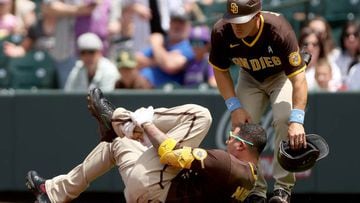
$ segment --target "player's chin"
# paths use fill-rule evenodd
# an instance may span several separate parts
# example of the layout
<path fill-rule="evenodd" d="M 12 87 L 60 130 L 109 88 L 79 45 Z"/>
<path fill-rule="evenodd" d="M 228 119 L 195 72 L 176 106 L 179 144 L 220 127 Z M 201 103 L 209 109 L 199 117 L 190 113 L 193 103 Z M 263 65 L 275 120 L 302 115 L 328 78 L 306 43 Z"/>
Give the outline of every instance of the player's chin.
<path fill-rule="evenodd" d="M 237 38 L 243 39 L 243 38 L 247 37 L 247 34 L 242 32 L 240 33 L 236 32 L 238 33 L 235 34 Z"/>

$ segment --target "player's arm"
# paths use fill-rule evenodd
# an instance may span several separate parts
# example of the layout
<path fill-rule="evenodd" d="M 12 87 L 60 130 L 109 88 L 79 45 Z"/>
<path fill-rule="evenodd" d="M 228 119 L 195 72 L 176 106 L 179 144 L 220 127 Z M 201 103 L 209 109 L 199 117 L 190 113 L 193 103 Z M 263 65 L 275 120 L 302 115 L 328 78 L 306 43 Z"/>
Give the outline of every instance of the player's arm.
<path fill-rule="evenodd" d="M 228 109 L 231 113 L 231 118 L 233 130 L 236 126 L 238 126 L 242 123 L 251 122 L 251 118 L 249 114 L 243 109 L 236 95 L 234 87 L 234 84 L 229 71 L 228 70 L 224 71 L 214 68 L 214 74 L 219 91 L 225 101 L 225 103 Z"/>
<path fill-rule="evenodd" d="M 174 167 L 181 168 L 185 168 L 190 169 L 194 160 L 198 160 L 201 161 L 201 165 L 203 165 L 203 161 L 206 157 L 208 153 L 204 150 L 199 148 L 193 148 L 185 146 L 180 146 L 175 139 L 169 137 L 156 127 L 153 123 L 149 122 L 142 125 L 143 128 L 150 141 L 157 150 L 160 159 L 160 163 L 169 165 Z"/>
<path fill-rule="evenodd" d="M 138 126 L 142 128 L 152 144 L 158 151 L 158 154 L 160 159 L 160 163 L 169 165 L 174 167 L 181 168 L 191 168 L 192 162 L 196 159 L 202 161 L 206 156 L 206 151 L 202 149 L 196 148 L 194 149 L 190 147 L 186 146 L 180 146 L 175 139 L 169 137 L 159 129 L 156 126 L 152 121 L 154 113 L 153 107 L 151 106 L 147 108 L 141 108 L 130 114 L 132 121 Z"/>
<path fill-rule="evenodd" d="M 165 134 L 154 125 L 153 123 L 149 122 L 144 124 L 143 123 L 143 127 L 144 131 L 148 137 L 153 146 L 157 149 L 159 148 L 160 144 L 164 142 L 167 138 L 168 140 L 168 136 Z"/>
<path fill-rule="evenodd" d="M 307 82 L 305 76 L 305 71 L 303 71 L 298 74 L 294 76 L 289 78 L 292 84 L 293 88 L 293 95 L 292 93 L 293 101 L 293 107 L 294 109 L 298 109 L 305 110 L 305 109 L 307 102 Z"/>
<path fill-rule="evenodd" d="M 289 127 L 288 131 L 289 139 L 291 147 L 295 149 L 299 149 L 306 146 L 305 131 L 302 122 L 297 122 L 296 119 L 298 118 L 292 118 L 297 115 L 296 112 L 297 110 L 304 112 L 305 110 L 306 105 L 307 101 L 307 84 L 305 76 L 305 71 L 303 71 L 289 78 L 292 84 L 293 88 L 292 98 L 293 106 L 292 111 L 290 117 Z M 304 117 L 304 115 L 301 116 Z M 302 120 L 304 119 L 303 117 Z M 291 120 L 296 120 L 294 121 Z"/>
<path fill-rule="evenodd" d="M 231 97 L 236 97 L 233 80 L 232 79 L 229 71 L 227 70 L 219 70 L 216 68 L 214 68 L 214 73 L 215 79 L 218 85 L 218 89 L 220 93 L 224 99 L 225 100 Z"/>

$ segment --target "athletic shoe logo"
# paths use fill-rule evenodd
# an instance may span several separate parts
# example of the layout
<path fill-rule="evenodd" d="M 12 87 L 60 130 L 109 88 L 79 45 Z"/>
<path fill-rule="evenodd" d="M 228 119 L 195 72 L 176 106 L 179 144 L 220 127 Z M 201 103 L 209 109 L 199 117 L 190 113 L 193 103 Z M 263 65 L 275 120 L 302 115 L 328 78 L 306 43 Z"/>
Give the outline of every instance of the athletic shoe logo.
<path fill-rule="evenodd" d="M 230 48 L 233 48 L 239 46 L 241 44 L 230 44 Z"/>

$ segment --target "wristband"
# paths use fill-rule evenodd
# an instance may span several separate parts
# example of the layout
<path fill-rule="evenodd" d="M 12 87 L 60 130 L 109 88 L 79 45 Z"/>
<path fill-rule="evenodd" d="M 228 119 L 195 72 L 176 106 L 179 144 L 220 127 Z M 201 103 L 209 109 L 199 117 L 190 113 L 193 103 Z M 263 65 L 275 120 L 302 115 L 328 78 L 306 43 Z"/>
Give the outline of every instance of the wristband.
<path fill-rule="evenodd" d="M 237 100 L 239 99 L 235 97 L 231 97 L 229 98 L 225 101 L 225 105 L 226 104 L 228 110 L 232 112 L 233 111 L 237 109 L 242 107 L 242 105 L 241 105 L 239 100 Z"/>
<path fill-rule="evenodd" d="M 304 122 L 305 112 L 303 110 L 299 109 L 292 109 L 290 114 L 289 121 L 290 122 L 295 122 L 297 123 L 304 124 Z"/>

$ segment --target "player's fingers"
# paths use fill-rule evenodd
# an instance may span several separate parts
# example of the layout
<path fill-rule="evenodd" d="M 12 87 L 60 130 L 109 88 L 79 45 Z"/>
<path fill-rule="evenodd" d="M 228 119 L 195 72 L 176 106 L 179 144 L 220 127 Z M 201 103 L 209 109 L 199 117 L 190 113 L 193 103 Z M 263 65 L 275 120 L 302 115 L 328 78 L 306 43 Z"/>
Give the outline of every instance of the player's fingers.
<path fill-rule="evenodd" d="M 306 148 L 307 147 L 307 143 L 305 134 L 303 135 L 303 139 L 304 143 L 303 141 L 303 147 Z"/>
<path fill-rule="evenodd" d="M 294 148 L 295 150 L 299 149 L 299 143 L 300 145 L 299 138 L 298 136 L 295 136 L 294 141 Z"/>
<path fill-rule="evenodd" d="M 294 149 L 295 141 L 294 142 L 294 137 L 290 137 L 289 142 L 290 140 L 290 146 L 293 150 Z"/>

